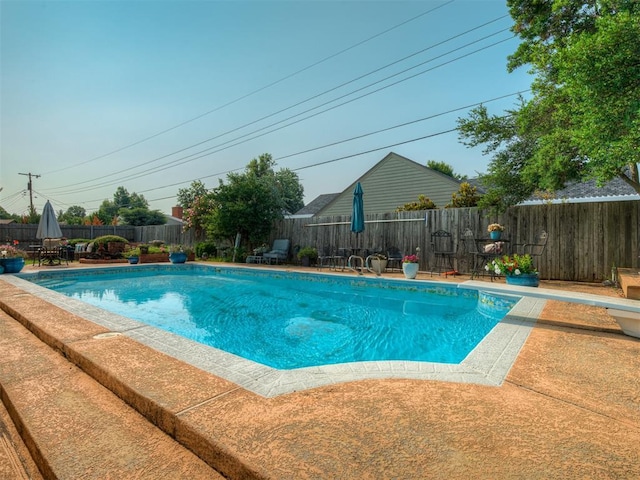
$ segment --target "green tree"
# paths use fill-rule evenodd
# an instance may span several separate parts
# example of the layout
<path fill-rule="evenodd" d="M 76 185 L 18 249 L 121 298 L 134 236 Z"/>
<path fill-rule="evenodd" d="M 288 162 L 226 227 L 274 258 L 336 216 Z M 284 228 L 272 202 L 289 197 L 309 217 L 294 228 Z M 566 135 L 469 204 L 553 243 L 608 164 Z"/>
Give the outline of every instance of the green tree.
<path fill-rule="evenodd" d="M 282 198 L 284 213 L 289 214 L 293 214 L 304 207 L 304 189 L 299 180 L 299 176 L 294 172 L 289 169 L 282 169 L 275 173 L 275 180 Z"/>
<path fill-rule="evenodd" d="M 95 215 L 99 218 L 102 224 L 108 225 L 117 223 L 119 217 L 123 219 L 128 218 L 135 222 L 139 222 L 142 217 L 146 218 L 150 223 L 144 223 L 144 225 L 150 225 L 163 224 L 167 221 L 161 213 L 162 219 L 158 216 L 158 211 L 150 211 L 148 204 L 144 196 L 136 193 L 129 194 L 126 188 L 119 186 L 113 196 L 113 201 L 104 200 Z M 142 211 L 147 211 L 143 216 Z M 133 209 L 136 212 L 128 212 Z"/>
<path fill-rule="evenodd" d="M 227 183 L 220 181 L 219 185 L 211 194 L 201 198 L 197 205 L 200 213 L 194 216 L 196 220 L 204 218 L 208 234 L 219 237 L 226 237 L 232 242 L 238 232 L 251 246 L 265 241 L 268 237 L 274 220 L 281 218 L 284 214 L 301 208 L 303 190 L 299 183 L 297 175 L 289 170 L 274 172 L 275 163 L 270 154 L 264 154 L 249 162 L 243 173 L 231 173 L 227 175 Z M 189 216 L 189 224 L 195 219 Z M 208 210 L 200 207 L 203 203 Z"/>
<path fill-rule="evenodd" d="M 192 182 L 189 188 L 179 189 L 177 195 L 178 204 L 185 209 L 191 208 L 194 204 L 197 198 L 200 198 L 206 196 L 208 192 L 203 182 L 198 180 Z"/>
<path fill-rule="evenodd" d="M 458 180 L 466 180 L 467 178 L 466 176 L 455 173 L 453 167 L 445 162 L 433 160 L 429 160 L 426 166 L 431 169 L 439 172 Z"/>
<path fill-rule="evenodd" d="M 493 208 L 500 211 L 527 198 L 536 190 L 539 180 L 534 167 L 531 171 L 528 167 L 528 162 L 532 155 L 535 145 L 534 139 L 519 132 L 517 124 L 517 110 L 508 111 L 504 116 L 489 115 L 485 106 L 479 106 L 470 112 L 469 119 L 458 119 L 458 130 L 461 141 L 469 147 L 484 145 L 483 155 L 492 155 L 492 159 L 488 166 L 487 173 L 480 175 L 479 180 L 487 192 L 479 199 L 478 204 L 481 208 Z M 568 178 L 562 174 L 561 178 Z"/>
<path fill-rule="evenodd" d="M 150 210 L 147 208 L 135 207 L 137 208 L 124 208 L 120 210 L 120 216 L 125 224 L 134 226 L 157 225 L 162 225 L 166 223 L 166 217 L 158 210 Z"/>
<path fill-rule="evenodd" d="M 0 219 L 12 219 L 16 221 L 17 223 L 21 223 L 23 218 L 18 215 L 8 213 L 3 207 L 0 207 Z"/>
<path fill-rule="evenodd" d="M 469 145 L 487 143 L 493 153 L 487 180 L 490 188 L 497 186 L 502 191 L 492 191 L 480 202 L 510 204 L 522 200 L 535 189 L 556 190 L 570 180 L 595 179 L 602 184 L 618 176 L 640 193 L 637 164 L 640 160 L 640 3 L 633 0 L 567 0 L 548 2 L 525 0 L 507 0 L 514 23 L 512 29 L 522 40 L 516 52 L 509 57 L 509 71 L 527 65 L 534 76 L 532 98 L 504 117 L 492 117 L 476 108 L 467 121 L 459 121 L 461 136 Z M 510 192 L 509 198 L 500 198 Z"/>
<path fill-rule="evenodd" d="M 66 212 L 59 211 L 58 216 L 58 220 L 69 225 L 82 225 L 86 216 L 86 211 L 83 207 L 79 206 L 70 206 Z"/>
<path fill-rule="evenodd" d="M 215 237 L 224 237 L 232 241 L 238 233 L 251 244 L 263 242 L 268 236 L 274 220 L 282 216 L 280 197 L 274 193 L 273 183 L 264 178 L 249 174 L 232 174 L 228 174 L 226 185 L 221 180 L 219 187 L 215 189 L 214 197 L 217 207 L 211 212 L 207 228 L 207 232 Z"/>

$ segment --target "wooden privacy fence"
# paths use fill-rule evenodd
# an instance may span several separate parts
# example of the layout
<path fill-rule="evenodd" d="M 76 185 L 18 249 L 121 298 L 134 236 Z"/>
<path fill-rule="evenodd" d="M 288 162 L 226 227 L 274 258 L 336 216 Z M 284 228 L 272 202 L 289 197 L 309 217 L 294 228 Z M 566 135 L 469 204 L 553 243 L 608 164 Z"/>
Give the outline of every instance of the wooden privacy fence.
<path fill-rule="evenodd" d="M 183 232 L 182 225 L 167 225 L 136 227 L 132 226 L 98 226 L 60 225 L 64 237 L 68 239 L 82 238 L 87 239 L 93 239 L 105 235 L 118 235 L 131 242 L 142 243 L 149 243 L 155 240 L 162 240 L 166 245 L 176 244 L 193 247 L 198 242 L 203 240 L 203 236 L 191 231 Z M 36 239 L 37 225 L 33 224 L 14 224 L 0 225 L 0 243 L 10 242 L 17 239 L 21 245 L 40 244 L 42 240 Z"/>
<path fill-rule="evenodd" d="M 204 236 L 196 234 L 195 230 L 183 231 L 182 225 L 159 225 L 155 226 L 151 226 L 135 227 L 135 241 L 139 243 L 149 243 L 155 240 L 162 240 L 168 245 L 172 244 L 193 247 L 197 243 L 204 240 Z"/>
<path fill-rule="evenodd" d="M 463 239 L 465 230 L 469 227 L 477 238 L 488 237 L 487 225 L 496 222 L 505 226 L 505 238 L 512 244 L 531 243 L 542 230 L 550 235 L 544 254 L 536 262 L 543 279 L 597 282 L 609 278 L 613 267 L 638 268 L 640 201 L 614 202 L 563 204 L 551 204 L 513 207 L 501 215 L 494 215 L 476 208 L 446 209 L 366 215 L 364 232 L 357 236 L 350 231 L 350 216 L 339 216 L 285 219 L 276 223 L 271 240 L 278 238 L 289 238 L 292 245 L 301 247 L 364 248 L 384 251 L 393 245 L 406 254 L 415 253 L 420 248 L 420 270 L 429 270 L 434 261 L 430 245 L 432 233 L 438 230 L 450 231 L 457 249 L 456 270 L 468 273 L 470 257 Z"/>
<path fill-rule="evenodd" d="M 85 239 L 93 239 L 105 235 L 118 235 L 130 241 L 134 241 L 137 227 L 129 226 L 121 226 L 91 225 L 87 226 L 81 225 L 61 225 L 61 230 L 64 237 L 68 239 L 82 238 Z M 38 225 L 34 224 L 22 224 L 14 223 L 12 224 L 0 225 L 0 240 L 2 243 L 17 240 L 22 244 L 38 244 L 42 242 L 36 236 Z"/>
<path fill-rule="evenodd" d="M 420 270 L 428 270 L 433 261 L 430 245 L 432 233 L 438 230 L 451 231 L 457 249 L 455 268 L 461 272 L 468 272 L 470 258 L 463 240 L 464 232 L 469 227 L 477 238 L 486 237 L 488 224 L 496 222 L 505 226 L 504 236 L 513 244 L 531 243 L 539 232 L 546 231 L 549 235 L 546 251 L 536 263 L 543 279 L 595 282 L 610 278 L 613 267 L 638 268 L 640 208 L 640 201 L 537 205 L 514 207 L 501 215 L 493 215 L 475 208 L 447 209 L 366 215 L 365 231 L 357 236 L 350 231 L 350 216 L 342 216 L 284 219 L 275 223 L 270 242 L 277 238 L 289 238 L 292 246 L 304 247 L 361 248 L 384 251 L 393 245 L 406 254 L 414 253 L 420 248 Z M 62 233 L 67 238 L 95 238 L 102 235 L 115 234 L 135 242 L 148 243 L 154 240 L 161 240 L 168 244 L 194 245 L 204 239 L 193 231 L 183 232 L 180 225 L 136 227 L 128 226 L 71 226 L 61 225 Z M 22 244 L 41 243 L 35 238 L 37 225 L 9 224 L 0 226 L 0 242 L 18 240 Z"/>

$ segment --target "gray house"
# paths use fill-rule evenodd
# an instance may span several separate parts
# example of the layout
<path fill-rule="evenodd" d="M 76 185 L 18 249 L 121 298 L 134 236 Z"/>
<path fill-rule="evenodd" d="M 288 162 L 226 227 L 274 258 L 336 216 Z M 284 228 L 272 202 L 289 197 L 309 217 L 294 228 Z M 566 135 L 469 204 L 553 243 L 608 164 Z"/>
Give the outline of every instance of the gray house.
<path fill-rule="evenodd" d="M 417 201 L 419 195 L 425 195 L 435 203 L 437 207 L 443 207 L 451 201 L 453 193 L 457 193 L 462 182 L 390 151 L 384 158 L 365 173 L 342 192 L 334 196 L 323 206 L 312 214 L 318 216 L 351 215 L 352 209 L 354 188 L 358 181 L 361 183 L 364 193 L 365 212 L 369 214 L 394 212 L 397 208 L 407 203 Z"/>

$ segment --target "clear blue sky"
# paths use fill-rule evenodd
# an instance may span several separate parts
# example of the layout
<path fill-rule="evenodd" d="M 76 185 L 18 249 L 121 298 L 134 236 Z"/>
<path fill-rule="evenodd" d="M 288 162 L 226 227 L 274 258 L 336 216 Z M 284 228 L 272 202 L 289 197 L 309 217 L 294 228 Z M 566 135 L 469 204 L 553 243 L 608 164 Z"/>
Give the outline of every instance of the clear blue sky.
<path fill-rule="evenodd" d="M 169 214 L 178 190 L 199 179 L 212 188 L 232 170 L 244 168 L 249 161 L 263 153 L 271 153 L 280 168 L 296 169 L 305 190 L 305 203 L 322 194 L 342 191 L 392 150 L 424 165 L 428 160 L 444 161 L 470 178 L 485 170 L 488 162 L 479 149 L 468 149 L 459 143 L 456 132 L 447 133 L 468 110 L 445 112 L 530 88 L 531 79 L 524 70 L 507 74 L 506 60 L 519 43 L 508 30 L 512 23 L 506 8 L 502 0 L 408 1 L 153 1 L 2 1 L 1 5 L 1 116 L 0 205 L 12 214 L 28 211 L 27 172 L 41 176 L 32 182 L 38 212 L 49 198 L 57 212 L 77 204 L 92 212 L 120 186 L 145 196 L 151 207 Z M 516 96 L 486 104 L 493 114 L 515 106 Z M 410 122 L 414 123 L 375 134 L 371 133 Z M 360 139 L 327 146 L 366 134 Z"/>

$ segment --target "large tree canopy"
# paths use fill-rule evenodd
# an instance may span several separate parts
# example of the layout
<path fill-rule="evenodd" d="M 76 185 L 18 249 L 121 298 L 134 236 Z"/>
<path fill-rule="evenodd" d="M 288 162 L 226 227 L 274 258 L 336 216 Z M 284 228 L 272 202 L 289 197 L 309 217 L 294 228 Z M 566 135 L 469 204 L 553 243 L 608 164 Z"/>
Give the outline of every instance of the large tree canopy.
<path fill-rule="evenodd" d="M 104 200 L 95 215 L 99 218 L 102 223 L 106 225 L 117 223 L 119 218 L 126 224 L 139 226 L 144 225 L 157 225 L 166 223 L 166 219 L 162 213 L 157 210 L 149 210 L 148 202 L 143 195 L 134 192 L 130 194 L 125 187 L 119 186 L 113 196 L 113 201 Z"/>
<path fill-rule="evenodd" d="M 58 220 L 63 223 L 70 225 L 81 225 L 84 223 L 86 215 L 86 209 L 80 206 L 75 205 L 70 207 L 63 214 L 61 210 L 58 215 Z"/>
<path fill-rule="evenodd" d="M 517 185 L 520 191 L 513 192 L 503 203 L 511 204 L 527 197 L 535 188 L 551 190 L 559 189 L 569 180 L 595 179 L 601 184 L 617 176 L 622 178 L 640 193 L 637 164 L 640 160 L 640 3 L 635 0 L 507 0 L 514 23 L 512 29 L 522 40 L 517 50 L 509 59 L 509 70 L 528 65 L 535 78 L 532 87 L 533 97 L 503 117 L 491 117 L 483 107 L 473 111 L 469 118 L 459 121 L 461 139 L 468 145 L 488 144 L 494 156 L 483 180 L 493 196 L 492 202 L 502 202 L 495 191 L 507 192 Z"/>
<path fill-rule="evenodd" d="M 209 192 L 203 190 L 203 185 L 194 183 L 189 190 L 181 191 L 179 198 L 182 206 L 187 208 L 185 215 L 186 228 L 206 228 L 208 234 L 214 237 L 222 237 L 233 241 L 237 232 L 251 245 L 264 242 L 269 236 L 274 220 L 288 213 L 292 213 L 303 207 L 303 188 L 300 184 L 297 174 L 287 169 L 274 171 L 275 163 L 270 154 L 264 154 L 259 157 L 251 160 L 242 173 L 228 173 L 226 183 L 221 180 L 218 187 Z"/>
<path fill-rule="evenodd" d="M 198 180 L 192 182 L 188 188 L 179 189 L 177 195 L 178 204 L 185 209 L 191 208 L 194 204 L 198 198 L 204 197 L 208 192 L 203 182 Z"/>

